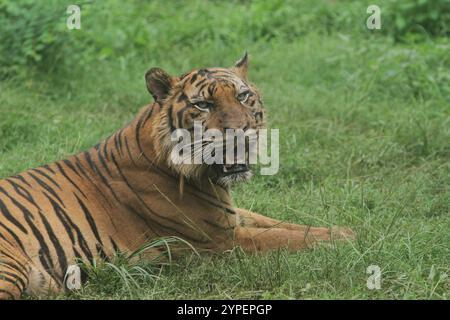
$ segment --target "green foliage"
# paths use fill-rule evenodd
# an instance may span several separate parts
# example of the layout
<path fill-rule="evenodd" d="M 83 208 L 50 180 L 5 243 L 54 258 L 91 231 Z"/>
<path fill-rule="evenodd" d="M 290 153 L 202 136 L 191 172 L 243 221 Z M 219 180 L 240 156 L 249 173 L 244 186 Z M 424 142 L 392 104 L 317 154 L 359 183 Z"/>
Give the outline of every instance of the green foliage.
<path fill-rule="evenodd" d="M 207 1 L 200 0 L 188 1 L 125 1 L 85 2 L 81 4 L 82 30 L 68 30 L 66 26 L 66 8 L 72 2 L 65 0 L 34 1 L 30 0 L 0 0 L 0 21 L 1 35 L 0 50 L 1 78 L 13 74 L 37 71 L 49 75 L 59 71 L 73 75 L 74 67 L 85 70 L 93 63 L 107 59 L 119 59 L 123 61 L 136 58 L 157 61 L 161 59 L 176 59 L 180 56 L 169 52 L 183 53 L 192 50 L 202 51 L 206 49 L 219 53 L 224 51 L 237 52 L 252 46 L 265 47 L 280 41 L 299 41 L 308 33 L 329 34 L 352 34 L 352 36 L 367 37 L 377 32 L 369 32 L 365 26 L 367 3 L 348 1 L 309 0 Z M 429 1 L 419 0 L 403 1 L 381 1 L 383 27 L 380 34 L 392 35 L 396 39 L 403 39 L 413 32 L 426 33 L 430 35 L 448 35 L 449 10 L 445 10 L 450 0 Z"/>
<path fill-rule="evenodd" d="M 277 41 L 301 41 L 302 37 L 310 33 L 327 34 L 349 34 L 360 37 L 367 37 L 374 33 L 390 36 L 397 40 L 417 40 L 420 35 L 435 36 L 448 36 L 450 15 L 449 0 L 433 0 L 381 1 L 382 17 L 382 31 L 368 32 L 365 25 L 367 4 L 363 2 L 347 1 L 311 0 L 206 1 L 202 0 L 184 1 L 124 1 L 113 0 L 81 3 L 82 30 L 68 30 L 66 26 L 68 0 L 35 1 L 31 0 L 0 0 L 0 26 L 1 32 L 0 53 L 1 77 L 35 72 L 48 75 L 83 73 L 93 63 L 109 59 L 121 60 L 124 64 L 128 59 L 143 58 L 150 62 L 173 57 L 167 51 L 212 50 L 217 53 L 224 51 L 240 52 L 249 47 L 266 47 Z"/>
<path fill-rule="evenodd" d="M 409 39 L 413 40 L 422 39 L 425 37 L 440 36 L 450 36 L 450 0 L 409 0 L 407 1 L 395 0 L 388 4 L 388 9 L 390 16 L 391 27 L 390 32 L 396 39 Z"/>
<path fill-rule="evenodd" d="M 40 71 L 51 72 L 55 70 L 55 66 L 63 61 L 67 52 L 67 40 L 65 36 L 65 30 L 63 22 L 65 9 L 61 1 L 49 0 L 51 1 L 38 1 L 28 0 L 12 1 L 2 0 L 0 3 L 0 28 L 1 32 L 0 53 L 0 77 L 4 77 L 11 74 L 23 74 L 27 71 L 23 68 L 38 67 Z"/>

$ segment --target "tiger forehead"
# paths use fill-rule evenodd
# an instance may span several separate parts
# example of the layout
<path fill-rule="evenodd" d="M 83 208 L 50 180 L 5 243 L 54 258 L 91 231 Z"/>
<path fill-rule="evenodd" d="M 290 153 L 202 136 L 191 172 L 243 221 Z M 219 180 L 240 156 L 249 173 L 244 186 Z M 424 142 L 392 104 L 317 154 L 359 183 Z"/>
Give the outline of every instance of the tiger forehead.
<path fill-rule="evenodd" d="M 237 93 L 249 90 L 248 85 L 239 77 L 235 73 L 228 69 L 215 68 L 213 69 L 203 69 L 195 70 L 181 77 L 184 91 L 191 99 L 204 98 L 208 96 L 213 96 L 216 92 L 223 91 L 228 91 L 227 88 L 231 89 Z"/>

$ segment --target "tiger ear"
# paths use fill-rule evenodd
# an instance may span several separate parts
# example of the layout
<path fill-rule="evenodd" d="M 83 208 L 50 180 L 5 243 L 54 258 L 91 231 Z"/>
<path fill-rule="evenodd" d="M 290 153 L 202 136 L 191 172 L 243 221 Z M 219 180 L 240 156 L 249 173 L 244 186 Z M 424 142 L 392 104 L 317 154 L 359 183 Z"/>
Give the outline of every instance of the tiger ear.
<path fill-rule="evenodd" d="M 241 77 L 246 80 L 247 80 L 247 76 L 249 63 L 248 53 L 246 51 L 244 55 L 240 60 L 238 60 L 235 64 L 233 70 Z"/>
<path fill-rule="evenodd" d="M 147 88 L 150 93 L 157 102 L 165 99 L 174 85 L 175 79 L 172 77 L 161 68 L 150 68 L 145 75 L 146 82 Z"/>

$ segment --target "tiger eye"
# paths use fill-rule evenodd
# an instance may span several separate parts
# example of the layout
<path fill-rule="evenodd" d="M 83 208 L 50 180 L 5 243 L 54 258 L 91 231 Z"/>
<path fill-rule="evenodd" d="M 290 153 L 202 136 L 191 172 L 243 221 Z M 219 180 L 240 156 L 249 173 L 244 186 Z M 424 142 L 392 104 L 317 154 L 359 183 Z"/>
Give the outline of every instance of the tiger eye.
<path fill-rule="evenodd" d="M 243 92 L 237 95 L 237 99 L 241 102 L 245 103 L 248 99 L 250 95 L 250 92 L 248 91 L 244 91 L 246 92 Z"/>
<path fill-rule="evenodd" d="M 207 101 L 199 101 L 192 104 L 198 109 L 202 111 L 209 111 L 209 110 L 213 104 Z"/>

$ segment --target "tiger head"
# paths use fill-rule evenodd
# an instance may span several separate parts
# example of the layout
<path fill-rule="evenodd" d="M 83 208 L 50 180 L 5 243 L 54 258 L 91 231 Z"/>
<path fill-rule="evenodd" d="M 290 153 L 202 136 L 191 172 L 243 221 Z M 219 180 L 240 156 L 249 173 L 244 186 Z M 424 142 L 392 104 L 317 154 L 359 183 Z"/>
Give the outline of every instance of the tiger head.
<path fill-rule="evenodd" d="M 226 129 L 240 129 L 246 132 L 250 129 L 257 134 L 258 130 L 265 127 L 265 111 L 259 92 L 248 80 L 247 74 L 249 62 L 248 55 L 246 54 L 232 68 L 210 68 L 193 70 L 179 77 L 171 76 L 159 68 L 153 68 L 148 71 L 145 76 L 148 89 L 155 101 L 161 108 L 152 133 L 154 143 L 158 159 L 164 162 L 179 174 L 190 179 L 200 179 L 206 176 L 214 182 L 226 187 L 236 182 L 249 180 L 252 175 L 249 164 L 248 159 L 238 164 L 218 163 L 208 164 L 204 163 L 198 164 L 175 163 L 171 157 L 171 153 L 177 142 L 173 140 L 173 132 L 178 129 L 185 129 L 189 131 L 193 141 L 191 145 L 193 155 L 198 149 L 202 150 L 209 145 L 212 141 L 195 141 L 194 132 L 194 125 L 200 124 L 203 130 L 215 129 L 223 133 L 223 145 L 225 145 Z"/>

